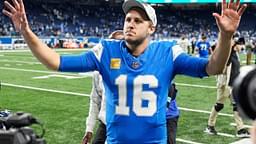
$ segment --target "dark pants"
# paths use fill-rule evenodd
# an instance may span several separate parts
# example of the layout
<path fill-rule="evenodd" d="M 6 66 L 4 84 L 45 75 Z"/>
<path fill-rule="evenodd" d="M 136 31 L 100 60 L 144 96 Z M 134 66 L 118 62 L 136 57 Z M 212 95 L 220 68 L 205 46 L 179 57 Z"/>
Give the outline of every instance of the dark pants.
<path fill-rule="evenodd" d="M 106 140 L 106 125 L 100 121 L 99 122 L 99 123 L 96 134 L 95 134 L 92 144 L 104 144 Z"/>
<path fill-rule="evenodd" d="M 167 119 L 167 144 L 176 144 L 176 136 L 177 130 L 178 118 L 180 117 L 177 117 L 173 118 Z"/>

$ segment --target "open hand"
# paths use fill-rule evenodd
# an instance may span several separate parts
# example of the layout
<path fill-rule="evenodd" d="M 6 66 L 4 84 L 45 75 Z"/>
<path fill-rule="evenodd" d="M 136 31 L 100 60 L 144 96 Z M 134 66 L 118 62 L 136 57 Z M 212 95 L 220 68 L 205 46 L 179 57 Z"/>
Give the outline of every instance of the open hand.
<path fill-rule="evenodd" d="M 213 13 L 214 18 L 215 16 L 216 22 L 221 33 L 231 36 L 232 36 L 237 29 L 239 25 L 241 17 L 245 10 L 247 6 L 246 4 L 241 5 L 241 8 L 240 5 L 240 0 L 236 0 L 236 2 L 233 1 L 235 0 L 230 0 L 230 2 L 228 3 L 226 3 L 226 0 L 223 0 L 222 3 L 222 11 L 220 16 L 218 13 Z"/>
<path fill-rule="evenodd" d="M 22 0 L 12 0 L 13 4 L 12 6 L 8 1 L 4 1 L 5 8 L 3 9 L 3 13 L 11 19 L 17 32 L 19 32 L 21 33 L 26 30 L 30 29 L 28 23 L 25 10 L 24 5 Z"/>

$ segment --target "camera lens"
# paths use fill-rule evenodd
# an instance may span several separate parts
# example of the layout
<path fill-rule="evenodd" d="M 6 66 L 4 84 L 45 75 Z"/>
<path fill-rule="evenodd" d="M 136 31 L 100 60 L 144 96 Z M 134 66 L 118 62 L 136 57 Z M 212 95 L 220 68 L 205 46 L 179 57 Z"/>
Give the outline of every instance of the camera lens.
<path fill-rule="evenodd" d="M 248 94 L 250 105 L 253 109 L 255 112 L 256 110 L 256 70 L 255 73 L 252 74 L 254 74 L 251 80 L 250 81 L 248 88 Z"/>
<path fill-rule="evenodd" d="M 245 66 L 240 69 L 240 73 L 238 77 L 236 79 L 233 88 L 233 94 L 235 102 L 238 104 L 239 109 L 242 113 L 243 114 L 253 120 L 255 120 L 256 118 L 256 67 L 254 66 Z"/>

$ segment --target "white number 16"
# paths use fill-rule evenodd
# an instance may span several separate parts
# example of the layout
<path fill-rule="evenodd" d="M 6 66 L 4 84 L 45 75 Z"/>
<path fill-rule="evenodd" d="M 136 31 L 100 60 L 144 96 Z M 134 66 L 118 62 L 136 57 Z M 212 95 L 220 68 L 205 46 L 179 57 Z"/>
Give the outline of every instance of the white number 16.
<path fill-rule="evenodd" d="M 151 75 L 144 75 L 142 76 L 138 76 L 134 79 L 133 84 L 133 105 L 132 109 L 137 116 L 150 116 L 154 115 L 157 110 L 157 95 L 152 91 L 143 91 L 143 85 L 147 84 L 150 88 L 157 88 L 158 86 L 158 81 L 155 76 Z M 127 75 L 121 75 L 116 79 L 115 83 L 118 87 L 118 97 L 119 95 L 118 104 L 115 108 L 116 114 L 123 115 L 129 115 L 130 111 L 129 105 L 128 107 L 127 104 Z M 144 99 L 148 101 L 148 103 L 147 107 L 142 107 L 142 103 Z"/>

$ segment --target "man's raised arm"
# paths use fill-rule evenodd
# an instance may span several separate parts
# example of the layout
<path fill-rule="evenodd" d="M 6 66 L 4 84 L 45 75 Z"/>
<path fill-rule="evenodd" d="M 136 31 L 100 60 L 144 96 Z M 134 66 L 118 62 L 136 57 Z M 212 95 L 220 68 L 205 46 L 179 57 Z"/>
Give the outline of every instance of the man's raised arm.
<path fill-rule="evenodd" d="M 212 13 L 215 18 L 220 32 L 219 33 L 218 42 L 216 48 L 213 53 L 206 68 L 206 70 L 209 75 L 213 75 L 222 73 L 225 67 L 231 51 L 231 40 L 234 33 L 237 29 L 239 25 L 241 17 L 245 10 L 247 6 L 246 4 L 240 6 L 240 0 L 238 0 L 235 2 L 232 0 L 228 3 L 226 3 L 226 0 L 222 0 L 222 11 L 220 16 L 218 13 Z"/>
<path fill-rule="evenodd" d="M 11 19 L 17 32 L 19 32 L 24 38 L 35 57 L 50 69 L 54 70 L 58 70 L 60 63 L 60 56 L 55 51 L 50 48 L 39 39 L 32 31 L 29 26 L 25 11 L 24 4 L 22 0 L 12 0 L 13 4 L 12 6 L 8 1 L 4 1 L 5 8 L 3 9 L 3 13 Z"/>

